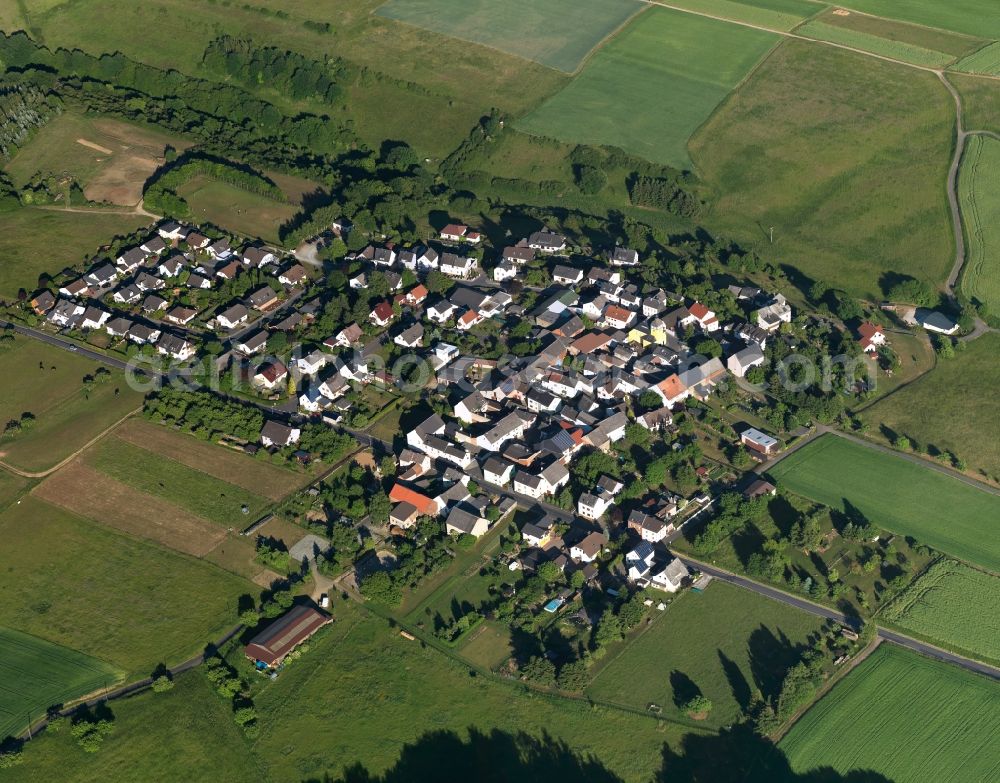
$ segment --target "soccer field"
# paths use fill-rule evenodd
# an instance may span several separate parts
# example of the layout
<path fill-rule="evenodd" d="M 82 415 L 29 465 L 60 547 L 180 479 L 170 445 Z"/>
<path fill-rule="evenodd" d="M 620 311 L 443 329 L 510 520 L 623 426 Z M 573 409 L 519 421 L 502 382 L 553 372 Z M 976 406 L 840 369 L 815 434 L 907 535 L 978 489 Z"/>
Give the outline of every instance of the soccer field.
<path fill-rule="evenodd" d="M 852 515 L 858 511 L 875 525 L 899 534 L 911 536 L 935 549 L 1000 573 L 1000 497 L 898 456 L 827 434 L 780 461 L 770 472 L 779 487 Z"/>
<path fill-rule="evenodd" d="M 830 767 L 842 774 L 855 770 L 871 770 L 899 783 L 995 781 L 1000 778 L 1000 757 L 995 740 L 1000 733 L 1000 683 L 885 643 L 813 707 L 795 725 L 779 745 L 798 774 L 821 767 Z"/>
<path fill-rule="evenodd" d="M 649 160 L 689 170 L 692 165 L 687 150 L 688 139 L 731 91 L 778 41 L 777 35 L 664 8 L 652 8 L 630 23 L 618 36 L 598 50 L 576 78 L 542 105 L 515 124 L 520 130 L 569 142 L 616 145 Z"/>

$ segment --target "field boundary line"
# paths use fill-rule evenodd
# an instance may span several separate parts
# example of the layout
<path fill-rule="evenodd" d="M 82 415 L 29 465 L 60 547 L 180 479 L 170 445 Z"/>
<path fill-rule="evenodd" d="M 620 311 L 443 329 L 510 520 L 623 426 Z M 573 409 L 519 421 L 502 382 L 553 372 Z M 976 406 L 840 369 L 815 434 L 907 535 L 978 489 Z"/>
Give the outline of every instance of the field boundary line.
<path fill-rule="evenodd" d="M 31 479 L 38 478 L 45 478 L 63 467 L 99 441 L 127 420 L 141 411 L 144 407 L 140 405 L 94 437 L 80 448 L 52 467 L 44 471 L 36 472 L 24 471 L 11 465 L 4 461 L 0 460 L 0 466 L 22 477 Z"/>
<path fill-rule="evenodd" d="M 590 60 L 614 38 L 623 32 L 625 28 L 640 17 L 639 16 L 648 12 L 651 6 L 650 3 L 640 2 L 640 7 L 620 24 L 614 29 L 609 32 L 594 45 L 581 60 L 570 76 L 574 78 L 589 64 Z"/>

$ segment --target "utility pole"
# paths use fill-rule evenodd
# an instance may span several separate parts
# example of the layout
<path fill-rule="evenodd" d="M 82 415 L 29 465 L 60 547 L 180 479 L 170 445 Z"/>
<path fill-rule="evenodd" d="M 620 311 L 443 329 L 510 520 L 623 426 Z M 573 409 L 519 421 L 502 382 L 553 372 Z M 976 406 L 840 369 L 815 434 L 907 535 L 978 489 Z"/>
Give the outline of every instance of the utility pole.
<path fill-rule="evenodd" d="M 772 225 L 769 229 L 769 231 L 770 243 L 773 244 L 773 236 L 774 228 Z"/>

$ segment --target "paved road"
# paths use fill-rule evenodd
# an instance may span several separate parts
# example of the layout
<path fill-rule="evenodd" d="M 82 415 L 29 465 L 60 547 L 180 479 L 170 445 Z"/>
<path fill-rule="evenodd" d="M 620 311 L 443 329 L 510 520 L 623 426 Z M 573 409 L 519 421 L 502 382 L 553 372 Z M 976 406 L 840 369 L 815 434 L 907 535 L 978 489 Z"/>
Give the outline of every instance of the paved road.
<path fill-rule="evenodd" d="M 694 559 L 685 555 L 679 558 L 691 568 L 699 570 L 720 580 L 746 589 L 773 600 L 781 602 L 816 616 L 831 620 L 853 628 L 859 628 L 858 620 L 840 612 L 814 603 L 808 600 Z M 995 679 L 1000 680 L 1000 668 L 976 661 L 920 641 L 891 630 L 879 628 L 878 633 L 880 638 L 919 653 Z"/>

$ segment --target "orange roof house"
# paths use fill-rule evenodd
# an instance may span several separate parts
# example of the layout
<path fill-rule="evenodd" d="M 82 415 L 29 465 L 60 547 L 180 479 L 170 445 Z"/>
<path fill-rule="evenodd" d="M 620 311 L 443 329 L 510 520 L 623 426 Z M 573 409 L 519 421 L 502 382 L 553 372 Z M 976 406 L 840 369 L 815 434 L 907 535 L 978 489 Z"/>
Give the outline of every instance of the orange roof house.
<path fill-rule="evenodd" d="M 407 502 L 414 506 L 421 515 L 435 515 L 438 511 L 438 507 L 436 501 L 410 488 L 398 483 L 395 483 L 389 493 L 389 498 L 395 502 Z"/>

